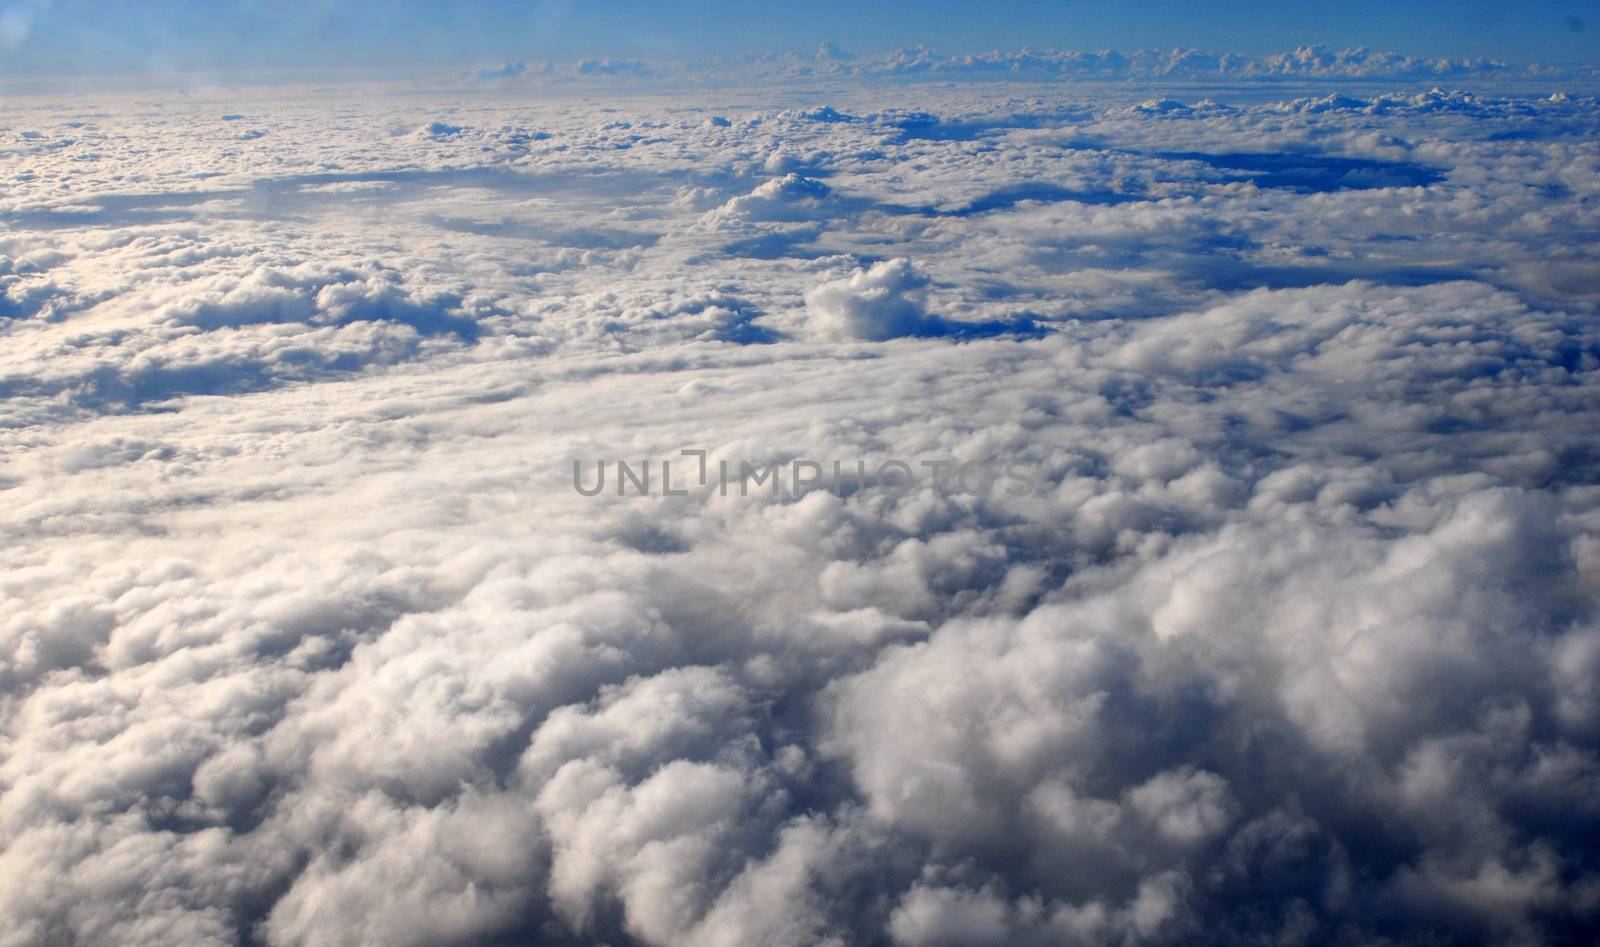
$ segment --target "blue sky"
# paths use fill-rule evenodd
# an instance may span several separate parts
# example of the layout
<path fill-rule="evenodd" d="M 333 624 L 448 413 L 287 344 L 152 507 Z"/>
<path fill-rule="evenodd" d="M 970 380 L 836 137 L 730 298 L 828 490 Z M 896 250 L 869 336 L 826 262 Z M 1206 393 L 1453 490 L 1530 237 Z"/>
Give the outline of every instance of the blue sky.
<path fill-rule="evenodd" d="M 1163 0 L 1120 4 L 999 0 L 980 4 L 940 0 L 813 0 L 802 5 L 704 0 L 653 3 L 642 0 L 468 0 L 447 5 L 416 0 L 145 0 L 0 0 L 0 73 L 12 76 L 92 73 L 354 68 L 392 72 L 510 60 L 567 59 L 588 56 L 660 58 L 761 49 L 808 49 L 825 40 L 860 53 L 922 43 L 950 52 L 1022 47 L 1078 49 L 1186 46 L 1250 54 L 1277 52 L 1306 42 L 1338 47 L 1362 45 L 1427 56 L 1491 56 L 1518 62 L 1600 62 L 1600 4 L 1590 0 L 1458 0 L 1265 2 L 1261 0 Z"/>

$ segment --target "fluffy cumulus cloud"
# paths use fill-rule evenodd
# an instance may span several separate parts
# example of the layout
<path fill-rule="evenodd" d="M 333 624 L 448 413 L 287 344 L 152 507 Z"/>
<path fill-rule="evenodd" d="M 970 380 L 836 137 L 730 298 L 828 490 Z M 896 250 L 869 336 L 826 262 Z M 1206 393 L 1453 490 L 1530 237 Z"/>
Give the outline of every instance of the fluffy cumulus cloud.
<path fill-rule="evenodd" d="M 877 341 L 921 334 L 930 328 L 924 301 L 927 277 L 916 270 L 909 259 L 897 258 L 875 264 L 870 269 L 858 270 L 848 278 L 822 284 L 805 296 L 813 328 L 822 336 L 837 339 L 860 339 Z"/>
<path fill-rule="evenodd" d="M 706 945 L 1556 944 L 1589 942 L 1600 926 L 1600 255 L 1600 147 L 1592 89 L 1467 65 L 1306 50 L 1277 61 L 999 55 L 955 63 L 921 51 L 865 60 L 825 49 L 816 60 L 756 64 L 808 81 L 539 99 L 514 94 L 539 66 L 501 66 L 452 91 L 341 87 L 0 103 L 0 334 L 0 945 L 479 943 Z M 1264 75 L 1213 100 L 1138 76 Z M 1026 83 L 1074 70 L 1122 75 L 1117 86 Z M 879 83 L 872 76 L 956 73 L 1005 82 Z M 640 64 L 593 62 L 589 73 L 643 75 Z"/>

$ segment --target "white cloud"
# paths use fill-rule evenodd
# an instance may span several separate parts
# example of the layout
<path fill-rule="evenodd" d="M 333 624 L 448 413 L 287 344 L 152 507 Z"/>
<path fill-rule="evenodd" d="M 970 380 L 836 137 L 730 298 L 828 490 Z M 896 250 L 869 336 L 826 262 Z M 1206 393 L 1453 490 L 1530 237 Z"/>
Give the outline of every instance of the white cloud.
<path fill-rule="evenodd" d="M 862 83 L 580 100 L 386 89 L 198 91 L 180 101 L 8 102 L 0 247 L 0 539 L 0 732 L 0 943 L 900 943 L 1549 942 L 1593 928 L 1600 776 L 1600 501 L 1592 436 L 1597 374 L 1592 100 L 1280 86 L 1279 102 L 1201 103 L 1186 87 Z M 902 494 L 878 478 L 774 496 L 688 482 L 687 447 L 718 461 L 1017 464 L 1038 489 L 947 481 Z M 1251 64 L 1194 55 L 948 59 L 916 50 L 896 57 L 806 57 L 812 72 L 1247 72 Z M 672 459 L 684 496 L 578 496 L 571 465 Z M 1307 51 L 1278 64 L 1293 74 L 1402 68 L 1378 56 Z M 1405 70 L 1471 76 L 1496 70 L 1413 62 Z M 230 114 L 270 133 L 244 142 Z"/>
<path fill-rule="evenodd" d="M 922 334 L 930 329 L 924 299 L 929 280 L 907 259 L 897 258 L 877 263 L 842 280 L 827 282 L 806 294 L 806 304 L 813 329 L 821 337 L 831 339 L 859 339 L 875 341 Z"/>

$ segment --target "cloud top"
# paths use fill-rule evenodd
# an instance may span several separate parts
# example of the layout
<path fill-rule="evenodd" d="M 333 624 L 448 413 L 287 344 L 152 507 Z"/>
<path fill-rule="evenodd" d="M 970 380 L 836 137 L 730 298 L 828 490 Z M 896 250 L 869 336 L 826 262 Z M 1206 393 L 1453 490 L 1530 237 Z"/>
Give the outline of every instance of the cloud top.
<path fill-rule="evenodd" d="M 1494 944 L 1586 943 L 1600 924 L 1600 477 L 1600 267 L 1596 100 L 1581 89 L 1447 82 L 1436 92 L 1357 84 L 1193 85 L 835 82 L 537 97 L 507 92 L 543 71 L 534 65 L 458 88 L 328 87 L 8 102 L 0 151 L 0 907 L 0 946 L 73 943 L 218 945 L 449 944 Z M 738 483 L 740 467 L 783 473 L 784 490 Z M 652 488 L 618 491 L 622 463 Z"/>
<path fill-rule="evenodd" d="M 928 278 L 906 258 L 896 258 L 876 263 L 865 269 L 859 269 L 846 278 L 824 283 L 807 293 L 805 301 L 812 329 L 822 338 L 839 340 L 857 339 L 875 341 L 925 334 L 934 328 L 925 310 Z"/>

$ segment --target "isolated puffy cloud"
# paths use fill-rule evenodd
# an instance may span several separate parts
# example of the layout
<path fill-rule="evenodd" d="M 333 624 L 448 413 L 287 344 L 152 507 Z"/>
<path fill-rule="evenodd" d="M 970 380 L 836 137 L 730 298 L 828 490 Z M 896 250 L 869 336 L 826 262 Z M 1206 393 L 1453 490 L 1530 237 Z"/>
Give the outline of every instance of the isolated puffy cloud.
<path fill-rule="evenodd" d="M 727 219 L 774 220 L 812 219 L 818 216 L 832 190 L 822 182 L 793 172 L 768 180 L 757 186 L 748 194 L 734 198 L 711 213 L 707 221 L 714 224 Z M 774 163 L 770 157 L 764 164 L 769 166 Z"/>
<path fill-rule="evenodd" d="M 319 108 L 287 108 L 277 92 L 122 107 L 11 103 L 4 216 L 0 569 L 0 915 L 0 943 L 596 943 L 717 944 L 1537 943 L 1580 939 L 1595 928 L 1600 782 L 1600 459 L 1590 442 L 1597 395 L 1592 101 L 1284 87 L 1277 103 L 1202 104 L 1183 89 L 884 85 L 806 93 L 770 88 L 595 102 L 326 93 Z M 616 461 L 671 467 L 684 496 L 618 496 Z M 779 464 L 783 490 L 718 490 L 717 469 Z M 600 497 L 573 491 L 573 463 L 610 466 Z M 1245 67 L 1187 55 L 1149 61 L 1180 74 Z M 878 466 L 896 458 L 915 468 L 919 488 L 901 492 Z M 794 490 L 791 463 L 818 461 L 822 485 Z M 892 66 L 947 75 L 937 56 L 915 53 Z M 1347 69 L 1311 51 L 1285 69 Z M 238 114 L 271 134 L 240 142 Z M 981 473 L 1015 466 L 1031 488 Z"/>
<path fill-rule="evenodd" d="M 877 341 L 921 334 L 932 328 L 925 309 L 925 290 L 929 281 L 907 258 L 898 258 L 877 263 L 868 269 L 858 270 L 846 279 L 827 282 L 806 294 L 806 304 L 813 329 L 821 337 L 831 339 L 857 339 Z"/>

